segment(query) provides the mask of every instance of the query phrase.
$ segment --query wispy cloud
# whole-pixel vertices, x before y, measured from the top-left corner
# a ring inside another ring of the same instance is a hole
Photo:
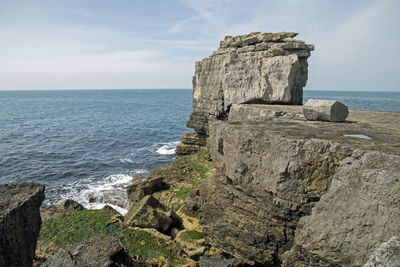
[[[399,26],[400,1],[394,0],[360,0],[348,1],[326,0],[255,0],[251,1],[229,0],[172,0],[167,3],[154,0],[133,4],[128,1],[111,3],[105,0],[89,0],[78,3],[62,0],[47,5],[26,0],[19,2],[8,0],[0,2],[0,89],[44,87],[63,88],[100,88],[113,87],[128,88],[183,87],[190,88],[194,62],[207,56],[218,47],[219,41],[226,35],[236,35],[256,31],[295,31],[300,33],[299,37],[317,46],[309,61],[309,80],[307,89],[369,89],[373,88],[400,89],[396,77],[400,62],[397,53],[400,42],[400,37],[395,34]]]

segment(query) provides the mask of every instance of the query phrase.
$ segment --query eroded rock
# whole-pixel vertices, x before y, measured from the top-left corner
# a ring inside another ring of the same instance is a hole
[[[400,220],[398,186],[400,151],[397,145],[400,141],[399,128],[400,123],[398,113],[352,110],[348,120],[354,122],[342,124],[338,128],[336,123],[304,120],[301,106],[242,105],[233,108],[228,121],[218,121],[210,124],[210,151],[217,168],[217,175],[204,181],[199,188],[192,191],[187,201],[188,212],[199,217],[208,244],[247,264],[279,264],[283,262],[287,266],[317,266],[362,265],[379,245],[400,231],[396,222]],[[364,139],[346,138],[347,133],[358,133],[374,137],[373,141]],[[240,115],[232,112],[236,109],[245,111],[242,118],[251,118],[241,121]]]
[[[162,177],[153,177],[155,178],[150,178],[144,181],[132,184],[127,187],[127,194],[129,202],[129,206],[131,206],[140,201],[146,196],[150,195],[155,192],[162,190],[165,184],[163,181],[165,179]]]
[[[208,122],[220,119],[225,119],[232,104],[249,103],[264,103],[302,105],[303,89],[307,81],[308,71],[307,59],[314,47],[306,44],[302,41],[293,39],[298,33],[261,33],[257,32],[241,36],[228,36],[222,41],[219,49],[210,56],[195,64],[195,74],[193,78],[193,112],[187,125],[200,134],[208,134]]]
[[[42,221],[44,221],[61,216],[67,215],[72,213],[73,212],[86,209],[81,205],[81,204],[73,200],[69,199],[65,200],[63,200],[55,204],[48,207],[44,207],[40,208],[40,210]]]
[[[368,260],[364,265],[364,267],[373,267],[384,266],[391,267],[400,266],[400,238],[396,236],[391,237],[388,241],[381,244],[379,248],[375,250]]]
[[[62,249],[52,256],[44,263],[40,266],[45,267],[74,266],[102,266],[106,267],[119,266],[140,266],[138,265],[134,265],[132,259],[128,253],[128,251],[119,240],[113,237],[105,235],[99,235],[83,241],[70,253],[69,251]]]
[[[152,196],[146,196],[138,203],[133,205],[125,217],[125,224],[131,226],[135,226],[145,228],[153,228],[158,230],[163,233],[167,233],[171,228],[178,224],[180,218],[173,211],[167,210],[164,206],[159,203],[159,201]]]
[[[16,183],[12,184],[0,184],[0,266],[32,266],[34,254],[35,254],[36,244],[39,234],[41,223],[39,208],[45,197],[44,193],[45,187],[43,184],[33,183]]]
[[[179,156],[183,156],[192,154],[196,153],[201,150],[201,149],[207,145],[207,137],[206,135],[202,135],[195,133],[191,133],[189,134],[182,134],[181,142],[182,143],[177,146],[176,150],[176,154]]]
[[[335,100],[325,100],[309,99],[303,108],[304,115],[307,120],[316,121],[342,122],[346,120],[349,112],[347,106]]]

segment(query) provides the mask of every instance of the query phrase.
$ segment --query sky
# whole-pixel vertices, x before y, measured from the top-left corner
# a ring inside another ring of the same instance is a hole
[[[399,71],[400,67],[400,0],[394,0],[197,0],[34,0],[0,0],[0,90],[67,89],[106,89],[191,88],[195,62],[210,55],[219,45],[219,41],[227,35],[238,35],[256,31],[265,32],[291,31],[299,33],[298,38],[316,46],[309,60],[309,78],[305,90],[350,90],[373,91],[400,91]]]

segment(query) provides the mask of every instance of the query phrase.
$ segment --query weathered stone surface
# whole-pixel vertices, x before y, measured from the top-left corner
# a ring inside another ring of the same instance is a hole
[[[268,33],[264,34],[258,32],[234,37],[228,36],[222,41],[219,49],[211,56],[204,59],[200,62],[196,62],[193,80],[193,112],[188,123],[188,127],[194,128],[197,133],[208,134],[208,122],[220,119],[225,119],[232,104],[252,102],[292,104],[302,105],[303,88],[306,84],[308,73],[307,59],[314,47],[292,38],[298,34],[285,32],[273,34]]]
[[[0,266],[32,266],[34,253],[35,255],[36,244],[39,234],[41,223],[41,219],[39,209],[41,204],[45,197],[44,193],[45,187],[43,184],[33,183],[17,183],[13,184],[4,184],[0,185]]]
[[[44,267],[60,267],[58,266],[67,267],[73,267],[77,266],[77,264],[72,257],[71,253],[68,251],[64,249],[60,249],[59,251],[47,259],[44,263],[39,266]]]
[[[295,243],[320,256],[339,265],[361,265],[367,261],[369,255],[382,243],[395,234],[400,233],[400,194],[400,185],[399,181],[400,175],[400,156],[394,155],[388,155],[376,152],[362,152],[356,149],[351,156],[342,161],[334,177],[328,193],[324,195],[314,208],[311,215],[301,218],[296,233]]]
[[[96,203],[94,202],[101,203],[110,204],[118,206],[122,208],[127,208],[128,204],[127,191],[123,189],[114,189],[112,190],[103,190],[89,193],[88,197],[89,203]]]
[[[132,184],[127,187],[127,194],[129,202],[130,207],[136,203],[142,200],[144,196],[150,195],[155,192],[162,190],[164,186],[163,177],[157,177],[153,178],[149,177],[149,179],[145,180],[145,181]]]
[[[231,122],[265,122],[263,123],[273,120],[274,118],[297,119],[301,119],[302,115],[294,113],[289,112],[284,110],[263,108],[263,105],[251,104],[235,104],[231,107],[228,119]]]
[[[167,233],[171,228],[178,224],[180,218],[172,211],[168,210],[162,205],[153,196],[149,195],[144,197],[140,202],[132,206],[128,213],[125,217],[125,224],[131,226],[135,226],[145,228],[153,228],[158,230],[163,233]]]
[[[183,156],[193,154],[198,152],[201,148],[206,146],[207,144],[207,137],[206,135],[202,135],[195,133],[190,133],[188,134],[182,134],[181,142],[182,143],[177,146],[176,151],[175,151],[178,156]]]
[[[374,251],[372,255],[369,258],[364,267],[373,267],[384,266],[391,267],[400,266],[400,238],[396,236],[391,237],[387,242],[382,243],[380,247]]]
[[[206,237],[206,242],[245,263],[252,264],[278,264],[282,262],[288,266],[317,266],[362,265],[378,246],[400,231],[396,222],[400,220],[399,204],[399,193],[400,157],[400,118],[399,113],[352,110],[347,122],[338,127],[336,123],[304,120],[301,106],[233,105],[228,121],[218,121],[210,124],[210,151],[217,168],[217,175],[204,181],[199,188],[192,191],[187,202],[188,211],[199,217]],[[372,140],[346,137],[350,132],[371,136]],[[239,110],[245,111],[241,118]],[[251,118],[247,121],[240,121],[244,118]]]
[[[61,250],[48,259],[48,260],[40,266],[43,267],[75,266],[85,267],[94,266],[114,267],[115,266],[135,266],[127,250],[120,241],[113,237],[105,235],[99,235],[81,242],[71,253],[66,250]]]
[[[303,108],[304,112],[304,115],[307,120],[316,121],[314,120],[324,121],[337,122],[341,122],[345,121],[348,115],[348,107],[341,103],[335,100],[325,100],[309,99]]]
[[[200,256],[199,266],[202,267],[228,267],[241,266],[239,262],[238,262],[234,259],[221,259],[203,256],[201,258]]]
[[[81,205],[81,204],[73,200],[69,199],[65,200],[63,200],[55,204],[48,207],[44,207],[40,208],[41,217],[42,221],[46,221],[46,220],[70,214],[73,212],[86,209]]]
[[[78,266],[133,266],[132,260],[128,253],[127,249],[124,247],[120,241],[113,237],[104,235],[98,235],[82,242],[71,253]]]

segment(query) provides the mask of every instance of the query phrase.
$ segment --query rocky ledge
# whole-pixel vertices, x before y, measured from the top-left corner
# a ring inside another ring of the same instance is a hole
[[[218,172],[190,194],[187,206],[200,219],[207,243],[246,264],[281,264],[285,266],[359,266],[366,262],[371,253],[383,243],[400,233],[400,194],[400,146],[400,117],[398,113],[351,110],[347,123],[313,122],[305,120],[301,106],[241,105],[233,105],[227,121],[217,121],[210,124],[210,152]]]

